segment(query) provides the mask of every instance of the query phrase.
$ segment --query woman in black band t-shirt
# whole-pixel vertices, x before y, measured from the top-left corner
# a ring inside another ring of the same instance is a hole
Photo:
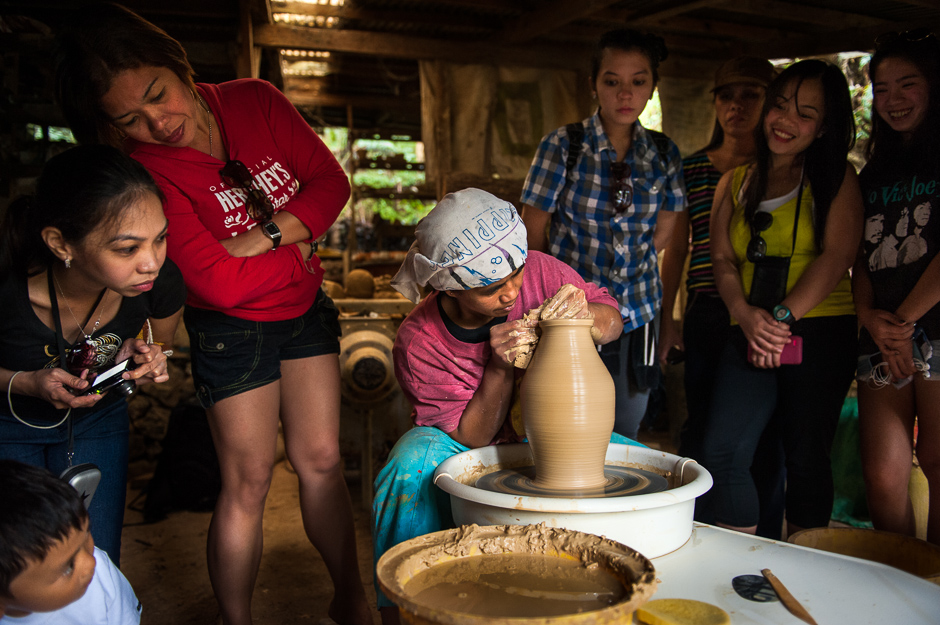
[[[860,328],[857,370],[859,417],[862,459],[869,513],[876,529],[915,536],[914,511],[908,492],[916,425],[916,456],[927,479],[930,493],[926,540],[940,545],[940,393],[940,196],[940,39],[925,29],[880,35],[868,69],[873,87],[871,138],[868,147],[869,160],[860,177],[865,210],[865,229],[853,275],[853,287]]]
[[[103,475],[89,507],[93,539],[118,565],[126,483],[128,432],[127,404],[118,392],[88,393],[97,374],[131,358],[133,369],[118,375],[130,382],[127,386],[168,380],[165,347],[172,341],[186,295],[179,269],[165,258],[166,221],[158,188],[142,166],[112,147],[83,145],[69,150],[49,160],[38,182],[36,198],[22,198],[10,206],[0,230],[0,301],[5,309],[0,317],[0,386],[7,394],[0,404],[0,456],[42,466],[58,474],[72,463],[95,463]],[[155,343],[150,344],[146,338],[148,325]]]

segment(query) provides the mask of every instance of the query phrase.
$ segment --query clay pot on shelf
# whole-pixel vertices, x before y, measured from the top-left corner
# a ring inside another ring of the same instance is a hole
[[[525,430],[535,463],[536,473],[535,485],[540,488],[577,490],[599,488],[607,484],[604,472],[605,458],[614,423],[615,394],[613,381],[601,359],[590,335],[591,319],[558,319],[540,322],[541,337],[521,385],[521,399]]]

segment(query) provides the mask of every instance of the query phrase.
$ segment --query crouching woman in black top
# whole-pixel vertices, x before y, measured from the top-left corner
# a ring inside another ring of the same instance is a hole
[[[0,317],[0,385],[6,389],[6,401],[0,401],[0,456],[44,467],[59,475],[72,463],[94,463],[101,471],[101,481],[90,504],[91,532],[96,543],[119,565],[127,470],[129,421],[125,397],[137,385],[168,380],[166,353],[175,333],[186,293],[178,268],[165,258],[167,224],[160,192],[145,168],[112,147],[86,146],[71,149],[49,160],[38,182],[35,198],[21,198],[10,206],[0,229],[0,301],[5,309]],[[128,370],[111,377],[128,381],[124,388],[92,393],[98,374],[130,359]]]

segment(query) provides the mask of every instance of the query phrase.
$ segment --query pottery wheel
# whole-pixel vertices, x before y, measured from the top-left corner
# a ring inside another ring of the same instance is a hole
[[[477,480],[475,487],[483,490],[514,495],[568,498],[601,498],[627,496],[653,493],[668,490],[667,478],[653,472],[641,469],[616,465],[605,465],[606,485],[597,488],[581,490],[559,489],[545,489],[535,485],[535,465],[511,469],[506,469],[487,474]]]

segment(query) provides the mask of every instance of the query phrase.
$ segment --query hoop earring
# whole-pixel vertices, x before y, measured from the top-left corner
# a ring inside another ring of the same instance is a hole
[[[71,265],[71,259],[70,257],[66,257],[64,260],[64,264],[66,269],[70,269]]]

